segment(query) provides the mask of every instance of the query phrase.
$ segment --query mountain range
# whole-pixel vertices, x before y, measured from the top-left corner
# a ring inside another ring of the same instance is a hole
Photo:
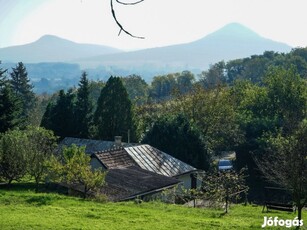
[[[33,63],[50,62],[60,62],[78,64],[81,69],[92,69],[96,75],[99,75],[99,69],[103,69],[103,74],[114,74],[118,75],[129,74],[139,74],[149,81],[155,74],[162,74],[177,71],[190,70],[195,72],[205,70],[212,64],[222,60],[226,61],[246,57],[257,54],[261,54],[265,51],[288,52],[292,49],[289,45],[264,38],[248,28],[238,23],[231,23],[212,33],[196,41],[184,44],[153,48],[127,52],[112,47],[89,44],[81,44],[77,43],[51,35],[45,35],[35,42],[23,45],[3,48],[0,49],[0,59],[3,63],[8,62],[15,63],[21,61],[25,63],[32,63],[32,75],[35,75],[35,69]],[[44,76],[40,65],[40,77]]]
[[[228,61],[228,60],[246,57],[256,54],[261,54],[265,51],[288,52],[292,49],[289,45],[264,38],[241,24],[233,23],[225,26],[219,30],[213,33],[208,35],[201,39],[190,43],[141,50],[129,52],[104,55],[81,59],[77,61],[83,66],[91,66],[93,67],[98,65],[113,66],[115,65],[124,68],[134,67],[151,66],[159,68],[164,67],[168,67],[188,69],[207,69],[210,65],[222,60]]]
[[[106,46],[90,44],[82,44],[78,43],[65,39],[52,35],[45,35],[36,41],[28,44],[3,48],[0,49],[0,59],[4,62],[17,62],[21,61],[25,63],[55,62],[74,62],[74,59],[84,58],[99,55],[122,52],[121,50],[114,48]]]

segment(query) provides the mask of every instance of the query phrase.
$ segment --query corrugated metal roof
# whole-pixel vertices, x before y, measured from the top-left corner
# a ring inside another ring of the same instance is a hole
[[[159,150],[149,145],[137,145],[139,146],[126,147],[124,148],[140,167],[146,170],[162,175],[170,177],[176,176],[187,173],[191,171],[195,171],[195,168],[179,160],[166,153]]]

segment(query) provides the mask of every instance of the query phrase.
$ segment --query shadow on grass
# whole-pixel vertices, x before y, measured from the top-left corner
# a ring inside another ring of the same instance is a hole
[[[32,197],[26,200],[27,203],[30,204],[40,206],[45,205],[49,205],[53,203],[51,202],[55,199],[49,196],[41,195],[33,197]]]
[[[0,190],[7,191],[21,191],[19,192],[27,191],[31,191],[35,192],[36,186],[36,184],[35,183],[27,182],[15,182],[17,183],[13,183],[10,185],[4,183],[0,183]],[[67,188],[64,187],[57,184],[51,183],[47,184],[39,184],[38,191],[38,192],[47,193],[55,193],[60,194],[67,195]]]

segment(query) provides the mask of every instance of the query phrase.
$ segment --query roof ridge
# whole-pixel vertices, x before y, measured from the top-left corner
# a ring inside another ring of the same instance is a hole
[[[109,153],[113,151],[121,150],[125,150],[126,149],[122,146],[112,146],[114,147],[105,150],[97,151],[93,154],[98,154],[107,153],[105,152]]]

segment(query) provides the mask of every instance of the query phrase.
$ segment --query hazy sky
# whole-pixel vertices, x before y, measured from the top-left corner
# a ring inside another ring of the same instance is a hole
[[[51,34],[82,43],[91,43],[107,45],[127,50],[161,46],[188,42],[197,40],[231,22],[239,22],[265,37],[286,43],[294,47],[299,46],[303,47],[307,46],[307,16],[306,12],[307,6],[307,0],[147,0],[135,6],[122,6],[115,4],[117,16],[122,25],[130,32],[136,35],[147,37],[143,40],[134,39],[124,34],[118,35],[119,30],[112,17],[110,9],[110,0],[0,0],[0,47],[8,46],[32,42],[45,34]],[[128,3],[133,0],[121,0]]]

